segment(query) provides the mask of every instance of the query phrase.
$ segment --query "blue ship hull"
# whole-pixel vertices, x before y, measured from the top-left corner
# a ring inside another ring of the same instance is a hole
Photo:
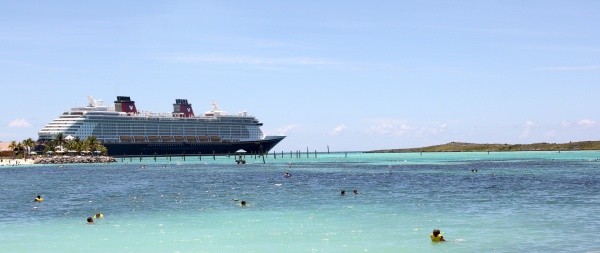
[[[159,143],[108,143],[102,144],[107,148],[109,156],[146,156],[157,155],[161,156],[168,155],[222,155],[233,154],[240,150],[244,150],[248,154],[260,154],[267,153],[278,143],[286,137],[284,136],[276,136],[272,137],[268,137],[262,140],[242,142],[215,142],[197,143],[181,142]]]

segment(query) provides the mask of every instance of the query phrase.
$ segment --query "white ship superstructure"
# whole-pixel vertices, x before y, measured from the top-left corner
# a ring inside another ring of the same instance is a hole
[[[82,107],[77,107],[67,111],[44,127],[38,134],[41,142],[55,139],[58,134],[84,139],[90,136],[94,136],[108,148],[109,154],[118,155],[129,155],[217,153],[232,153],[240,149],[250,152],[257,153],[267,152],[285,136],[266,137],[260,128],[262,124],[254,116],[248,116],[245,111],[232,116],[220,110],[214,101],[210,110],[198,117],[194,115],[193,109],[186,99],[176,99],[172,113],[154,113],[138,111],[130,97],[118,96],[113,108],[105,107],[101,100],[95,100],[89,96],[88,106]]]

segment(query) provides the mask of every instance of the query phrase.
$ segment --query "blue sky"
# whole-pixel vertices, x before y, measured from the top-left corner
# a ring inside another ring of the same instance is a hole
[[[563,142],[600,139],[600,1],[219,1],[101,1],[97,2],[77,1],[0,2],[0,83],[2,90],[0,125],[0,141],[35,139],[43,126],[69,108],[87,104],[86,95],[112,103],[118,94],[131,96],[140,110],[169,113],[176,98],[187,98],[197,113],[208,110],[212,100],[231,113],[246,111],[262,120],[266,134],[284,134],[288,136],[275,150],[326,150],[327,146],[333,151],[415,147],[458,141],[485,143]]]

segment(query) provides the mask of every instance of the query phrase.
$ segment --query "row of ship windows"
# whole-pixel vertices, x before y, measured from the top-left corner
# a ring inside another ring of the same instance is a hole
[[[119,133],[126,132],[145,133],[143,132],[152,133],[193,133],[216,132],[238,133],[259,132],[261,130],[250,131],[246,129],[201,129],[193,130],[171,129],[163,129],[159,130],[145,129],[104,129],[98,128],[93,130],[95,132],[104,132]],[[77,131],[77,129],[65,129],[68,131]],[[91,130],[86,130],[89,131]]]
[[[211,131],[247,131],[249,128],[243,127],[232,126],[218,127],[195,127],[197,128],[191,127],[187,128],[175,127],[161,127],[163,128],[155,127],[129,127],[125,126],[113,127],[101,126],[95,127],[86,127],[82,128],[78,126],[48,126],[41,130],[53,130],[76,129],[85,129],[83,130],[94,129],[108,130],[115,129],[121,130],[142,131],[146,130],[151,131]],[[258,128],[251,128],[249,129],[258,131]]]
[[[93,132],[106,132],[119,133],[124,132],[145,133],[143,132],[150,133],[194,133],[215,132],[219,132],[238,133],[257,132],[261,131],[250,131],[243,129],[208,129],[200,130],[202,129],[194,130],[183,130],[171,129],[173,130],[167,129],[156,130],[146,129],[121,129],[117,130],[111,129],[94,129]],[[75,129],[67,129],[69,130],[76,131]],[[91,130],[86,130],[89,131]]]
[[[98,136],[116,136],[125,135],[134,136],[138,135],[143,136],[219,136],[224,137],[241,138],[245,138],[251,136],[260,136],[260,135],[238,134],[217,133],[213,133],[191,134],[188,133],[184,134],[175,134],[177,133],[169,134],[152,134],[126,133],[120,133],[119,135],[107,133],[91,133],[91,135]]]
[[[157,117],[151,118],[140,115],[136,117],[126,116],[121,116],[114,112],[87,112],[85,117],[81,117],[83,114],[83,112],[65,112],[58,118],[77,118],[88,119],[93,120],[100,119],[104,121],[111,120],[116,120],[120,121],[125,120],[148,121],[163,120],[192,121],[196,121],[200,120],[205,121],[211,120],[234,121],[256,121],[257,119],[251,116],[242,116],[244,117],[228,115],[223,115],[218,118],[213,118],[209,117],[201,118],[196,117],[194,118],[168,117]],[[169,113],[165,113],[164,116],[169,116]]]
[[[95,128],[97,129],[93,129],[93,132],[112,133],[159,133],[163,134],[176,133],[238,133],[261,132],[257,129],[253,131],[249,131],[246,129],[194,129],[196,130],[190,129],[185,130],[183,129],[162,129],[158,130],[146,129],[120,129],[116,130],[111,128],[112,129]],[[63,131],[74,132],[79,130],[76,128],[45,128],[43,132],[50,132]],[[80,131],[88,132],[92,131],[92,129],[84,129]]]
[[[222,134],[212,133],[204,133],[206,134],[194,135],[197,136],[218,136],[222,138],[228,138],[237,139],[248,138],[252,135],[244,134],[237,135],[233,134],[228,134],[220,133]],[[103,133],[92,133],[91,135],[98,137],[100,139],[108,139],[113,138],[118,135]],[[63,132],[64,135],[74,135],[77,133],[66,131],[68,132]],[[186,136],[184,135],[180,135],[175,134],[171,135],[164,135],[167,136]],[[255,135],[254,137],[259,137],[259,135]],[[121,135],[125,135],[127,134],[121,133]],[[151,135],[145,135],[148,136],[153,136]]]
[[[89,117],[87,121],[100,122],[106,123],[107,122],[133,122],[137,124],[142,123],[155,123],[176,124],[195,124],[202,123],[200,124],[232,123],[258,123],[258,120],[244,119],[225,118],[215,119],[193,119],[171,118],[157,118],[153,119],[139,118],[119,118],[107,119],[103,117]],[[71,118],[64,121],[73,121]]]
[[[225,126],[217,127],[219,126],[211,127],[184,127],[186,128],[178,127],[162,127],[164,128],[156,127],[151,127],[135,126],[137,127],[125,126],[114,127],[104,126],[99,126],[94,129],[116,129],[123,130],[121,129],[138,130],[145,130],[168,131],[177,131],[175,130],[184,131],[196,131],[219,130],[233,130],[242,131],[246,129],[245,127],[233,126]],[[58,129],[79,129],[81,126],[74,126],[48,126],[43,129],[49,130]],[[92,127],[87,127],[86,129],[92,129]]]
[[[149,128],[159,128],[163,127],[176,128],[199,128],[197,127],[206,128],[210,128],[233,127],[238,127],[242,128],[250,125],[230,125],[218,124],[202,125],[200,126],[196,124],[184,124],[180,125],[170,124],[147,124],[143,125],[137,124],[129,124],[126,123],[122,124],[97,124],[98,127],[126,127]],[[57,123],[50,123],[45,127],[58,127],[65,126],[63,127],[74,126],[79,127],[85,125],[82,123],[63,123],[65,124]]]
[[[246,124],[259,123],[259,121],[254,119],[247,119],[225,118],[220,118],[216,119],[210,118],[201,119],[171,118],[156,118],[152,119],[140,118],[118,118],[108,119],[105,117],[88,117],[84,118],[78,117],[69,116],[65,117],[61,117],[52,121],[55,122],[61,121],[64,122],[73,122],[77,121],[96,122],[104,123],[117,122],[132,122],[137,124],[144,123],[151,123],[155,124],[157,123],[180,124],[197,124],[226,123],[242,123]]]
[[[208,133],[213,134],[241,134],[258,133],[261,131],[228,131],[224,130],[220,131],[137,131],[119,130],[121,131],[108,130],[104,131],[96,129],[97,130],[89,131],[66,130],[52,131],[46,131],[49,132],[67,132],[65,131],[74,132],[91,132],[95,133],[118,134],[147,134],[161,134],[165,135],[174,134],[181,134],[185,135],[189,134],[194,135],[200,135]]]

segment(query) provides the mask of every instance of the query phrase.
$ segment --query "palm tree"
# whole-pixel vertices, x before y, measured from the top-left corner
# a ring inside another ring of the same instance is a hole
[[[88,141],[84,140],[85,141],[80,141],[80,148],[81,152],[85,151],[86,153],[90,152],[90,147]]]
[[[31,150],[32,150],[35,145],[35,143],[31,138],[27,138],[29,139],[26,139],[21,142],[22,144],[25,148],[27,152],[24,154],[28,155]]]
[[[97,151],[100,145],[101,145],[100,143],[95,136],[89,136],[86,140],[86,141],[91,152]]]
[[[77,151],[78,154],[82,154],[81,153],[84,149],[84,143],[78,138],[80,137],[76,137],[74,138],[76,139],[72,140],[73,146],[71,149]]]
[[[107,153],[107,149],[104,145],[100,145],[98,148],[98,151],[101,153],[99,154],[106,155]]]
[[[19,142],[18,144],[17,142],[17,146],[15,154],[19,154],[18,153],[23,151],[24,149],[23,145]],[[23,154],[21,157],[24,158]]]
[[[64,149],[68,152],[75,149],[77,144],[72,140],[66,140],[65,142]]]
[[[106,154],[107,152],[107,148],[94,136],[90,136],[84,141],[83,142],[84,148],[82,149],[87,150],[88,150],[94,154],[98,153],[102,154]]]
[[[8,148],[12,150],[13,152],[13,159],[15,159],[15,157],[18,152],[18,144],[17,142],[13,140],[9,145]]]
[[[64,138],[63,133],[58,133],[55,138],[55,143],[56,145],[61,146],[64,148],[64,143],[65,145],[66,141]]]
[[[55,141],[50,140],[45,143],[44,153],[53,152],[55,151],[55,147],[56,147]]]

